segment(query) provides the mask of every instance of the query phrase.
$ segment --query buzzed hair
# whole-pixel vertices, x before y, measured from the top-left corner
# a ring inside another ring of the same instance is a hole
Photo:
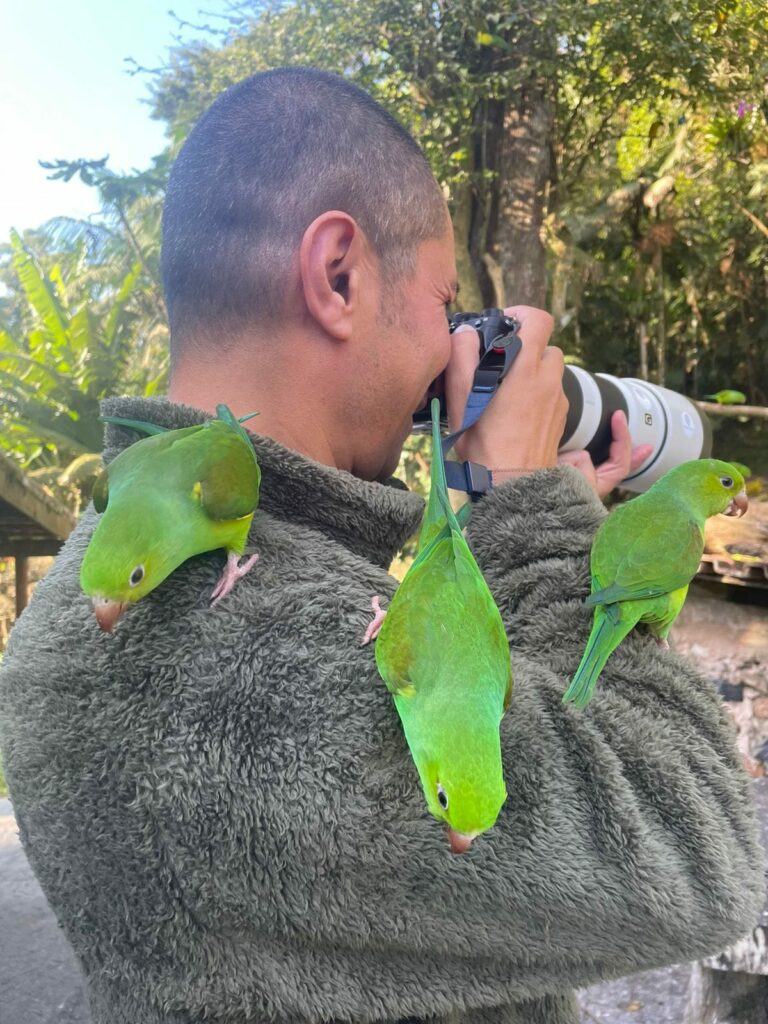
[[[177,358],[186,338],[219,332],[222,338],[251,324],[281,316],[286,298],[286,270],[293,265],[305,230],[318,215],[335,208],[350,214],[362,228],[380,258],[385,279],[396,280],[413,268],[419,243],[442,235],[447,226],[446,203],[421,149],[404,128],[366,93],[336,75],[312,69],[291,67],[256,74],[226,90],[199,120],[179,153],[171,172],[163,212],[162,275],[171,328],[173,358]]]

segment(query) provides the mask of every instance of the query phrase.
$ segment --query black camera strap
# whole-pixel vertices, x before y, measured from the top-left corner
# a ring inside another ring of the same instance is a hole
[[[501,310],[491,310],[480,317],[475,314],[459,321],[468,324],[478,331],[482,339],[485,350],[475,372],[472,388],[469,394],[461,427],[441,441],[447,487],[468,493],[472,501],[478,501],[493,485],[492,472],[487,467],[470,461],[458,462],[445,458],[460,436],[477,422],[514,362],[522,347],[519,331],[520,323],[514,318],[504,316]],[[488,313],[497,314],[492,319]]]

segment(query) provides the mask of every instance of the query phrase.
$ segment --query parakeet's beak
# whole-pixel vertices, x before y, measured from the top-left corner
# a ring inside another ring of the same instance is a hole
[[[475,836],[459,832],[453,829],[448,829],[448,838],[451,849],[454,854],[461,854],[466,852],[469,848]]]
[[[747,513],[748,507],[748,498],[745,490],[742,490],[733,498],[725,510],[723,514],[730,516],[736,516],[740,517]]]
[[[106,632],[112,632],[115,624],[127,607],[127,603],[103,598],[95,597],[92,601],[97,621],[101,629]]]

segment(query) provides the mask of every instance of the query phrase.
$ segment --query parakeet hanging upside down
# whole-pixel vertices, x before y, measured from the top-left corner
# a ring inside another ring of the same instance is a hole
[[[506,798],[501,759],[499,726],[511,698],[512,678],[509,646],[501,616],[480,570],[462,535],[460,524],[449,503],[439,433],[439,402],[432,403],[433,447],[430,496],[421,529],[417,556],[399,587],[384,618],[374,598],[377,614],[364,639],[365,644],[380,630],[375,648],[376,664],[385,683],[392,694],[431,814],[447,823],[450,846],[455,853],[464,853],[477,835],[492,827]]]
[[[593,625],[581,663],[563,697],[563,703],[572,702],[581,709],[590,701],[597,679],[611,653],[638,623],[646,623],[663,645],[685,601],[689,583],[697,571],[704,548],[704,527],[706,519],[716,514],[743,515],[749,506],[742,475],[733,464],[711,459],[687,461],[664,474],[647,492],[614,509],[595,534],[591,552],[592,593],[585,603],[595,608]]]
[[[226,406],[218,405],[218,418],[193,427],[167,430],[150,423],[106,417],[106,420],[150,434],[122,451],[106,468],[94,487],[93,500],[96,511],[102,514],[83,559],[80,578],[83,591],[93,599],[95,614],[101,628],[109,632],[125,609],[151,592],[184,561],[195,555],[225,547],[228,553],[227,567],[212,594],[215,605],[251,567],[258,557],[255,553],[240,566],[239,558],[244,552],[250,526],[258,502],[261,472],[248,434]]]

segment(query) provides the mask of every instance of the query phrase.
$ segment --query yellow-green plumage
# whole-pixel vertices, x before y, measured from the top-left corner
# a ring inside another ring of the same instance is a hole
[[[376,665],[393,696],[431,813],[466,838],[491,828],[507,795],[502,772],[499,725],[511,695],[512,679],[508,641],[498,608],[462,535],[460,524],[448,501],[439,435],[439,410],[433,402],[433,452],[431,490],[419,540],[418,554],[391,602],[376,643]]]
[[[81,585],[87,596],[127,605],[136,602],[154,589],[173,571],[191,556],[222,548],[241,556],[259,496],[260,470],[248,435],[225,406],[218,406],[219,418],[194,427],[168,430],[132,421],[115,421],[152,434],[123,450],[109,465],[94,491],[95,510],[103,513],[90,542],[81,567]],[[141,579],[136,584],[137,569],[141,567]]]
[[[592,593],[585,603],[595,608],[593,624],[583,658],[562,700],[582,708],[590,701],[597,679],[611,653],[638,623],[644,623],[663,642],[666,638],[685,601],[689,583],[697,571],[704,548],[704,527],[707,517],[723,512],[734,514],[747,508],[743,476],[733,464],[711,459],[689,461],[667,472],[644,494],[615,509],[598,529],[591,551]]]

